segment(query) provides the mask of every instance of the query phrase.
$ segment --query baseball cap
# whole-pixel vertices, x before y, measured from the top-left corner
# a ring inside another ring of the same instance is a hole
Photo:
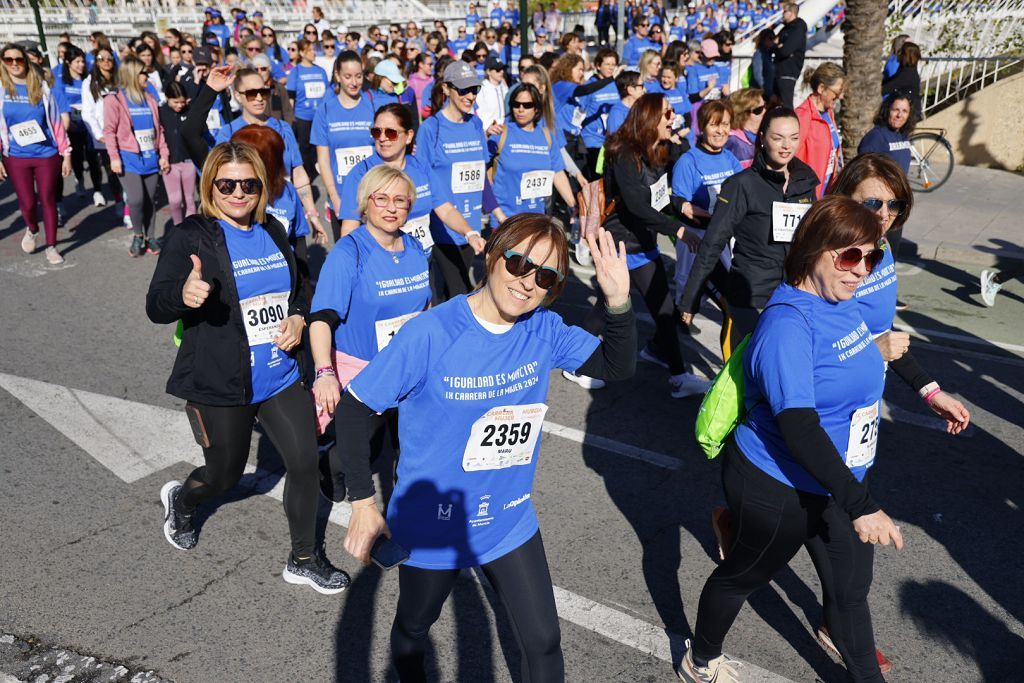
[[[546,36],[548,34],[547,33],[546,29],[542,27],[538,27],[535,31],[535,35],[539,36],[542,35]]]
[[[708,38],[701,41],[701,51],[703,55],[709,58],[714,58],[720,55],[718,44],[714,39]]]
[[[209,48],[205,47],[199,47],[194,50],[193,57],[193,63],[197,65],[212,65],[213,61]]]
[[[404,83],[405,79],[400,72],[397,66],[389,59],[384,59],[375,66],[374,73],[387,79],[394,83]]]
[[[258,17],[262,18],[264,16],[262,12],[258,10],[253,13],[253,18]]]
[[[507,68],[505,64],[495,57],[491,56],[492,57],[488,57],[485,63],[485,70],[498,70],[503,71]]]
[[[207,13],[208,13],[213,17],[218,17],[222,16],[221,12],[219,10],[210,8],[212,9],[207,9]]]
[[[465,62],[458,60],[449,64],[445,69],[443,77],[443,81],[452,85],[457,88],[465,88],[475,86],[479,86],[481,82],[474,68]]]

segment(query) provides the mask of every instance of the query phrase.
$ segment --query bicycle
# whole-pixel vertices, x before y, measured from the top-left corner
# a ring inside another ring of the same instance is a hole
[[[933,192],[944,184],[952,174],[955,163],[952,147],[944,135],[946,129],[919,129],[909,136],[911,156],[912,155],[908,176],[912,189],[916,192]]]

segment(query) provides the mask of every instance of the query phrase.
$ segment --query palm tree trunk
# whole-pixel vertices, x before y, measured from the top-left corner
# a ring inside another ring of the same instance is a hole
[[[844,36],[844,49],[843,64],[846,75],[846,92],[841,111],[844,153],[846,159],[852,159],[861,139],[870,128],[881,101],[881,79],[885,50],[888,4],[886,0],[848,0],[843,28]]]

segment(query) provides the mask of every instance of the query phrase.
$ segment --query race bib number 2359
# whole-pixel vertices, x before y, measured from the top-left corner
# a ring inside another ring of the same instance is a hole
[[[497,470],[519,465],[530,465],[542,428],[547,406],[542,403],[520,405],[501,406],[490,409],[473,424],[463,457],[462,464],[464,471]]]

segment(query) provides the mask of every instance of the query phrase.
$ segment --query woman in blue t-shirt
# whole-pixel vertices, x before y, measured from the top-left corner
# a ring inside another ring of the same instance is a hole
[[[0,153],[3,159],[0,169],[0,181],[10,179],[27,229],[20,244],[26,253],[33,253],[37,247],[38,223],[36,215],[36,205],[41,203],[46,241],[46,258],[49,263],[57,265],[65,261],[56,248],[58,187],[62,175],[67,176],[71,173],[70,145],[61,117],[59,103],[36,69],[31,68],[26,50],[18,45],[6,44],[0,53],[4,64],[0,68]]]
[[[557,191],[571,210],[575,210],[575,200],[566,174],[561,150],[549,128],[544,125],[542,114],[542,98],[536,87],[528,83],[520,83],[509,92],[509,111],[505,127],[500,135],[492,135],[487,143],[492,157],[492,181],[495,198],[499,207],[506,216],[524,212],[547,213],[553,189]]]
[[[54,92],[60,102],[63,113],[67,113],[69,117],[67,132],[71,146],[72,169],[76,180],[76,192],[80,195],[85,195],[84,178],[86,161],[88,161],[91,181],[95,191],[99,191],[102,180],[102,167],[90,145],[90,136],[82,116],[82,102],[83,84],[87,75],[85,59],[85,53],[79,48],[72,45],[65,50],[64,57],[55,81]]]
[[[190,217],[171,231],[154,273],[146,300],[147,315],[156,324],[183,323],[182,340],[167,387],[169,393],[183,400],[197,441],[203,448],[204,464],[194,470],[184,482],[169,481],[160,489],[164,512],[163,529],[166,540],[177,549],[190,550],[199,542],[194,513],[202,502],[231,491],[240,481],[249,454],[251,437],[257,420],[284,461],[287,475],[284,503],[292,544],[282,577],[288,583],[306,585],[323,594],[338,594],[349,585],[349,576],[332,566],[316,541],[317,473],[313,407],[301,381],[296,351],[302,340],[308,301],[305,264],[290,250],[286,233],[278,221],[266,212],[268,179],[259,152],[249,144],[229,142],[218,145],[208,154],[201,175],[201,212]]]
[[[166,173],[169,169],[169,154],[159,117],[157,101],[147,90],[148,79],[141,61],[133,57],[124,59],[118,73],[118,78],[121,88],[114,94],[104,97],[104,138],[111,161],[111,170],[120,176],[134,234],[128,253],[134,258],[146,253],[159,254],[162,242],[155,237],[155,201],[158,173]]]
[[[363,224],[339,241],[329,255],[321,271],[311,308],[310,338],[316,373],[313,391],[321,432],[330,424],[342,390],[390,343],[403,325],[430,306],[429,260],[417,241],[404,230],[416,197],[414,181],[402,171],[383,163],[369,170],[358,183],[357,205]],[[332,476],[323,478],[322,490],[327,497],[337,501],[344,500],[345,489],[337,444],[351,435],[339,433],[329,457]],[[394,413],[375,420],[374,430],[383,429]]]
[[[522,680],[563,681],[565,676],[555,602],[532,496],[551,371],[557,368],[615,380],[631,376],[635,366],[636,323],[629,303],[629,279],[624,245],[617,250],[609,232],[589,237],[599,285],[605,297],[607,326],[602,341],[546,309],[564,287],[569,267],[568,244],[561,224],[541,214],[525,213],[508,218],[486,245],[484,280],[473,295],[456,297],[417,316],[354,379],[336,407],[335,422],[339,434],[354,435],[341,455],[352,515],[345,542],[346,551],[366,563],[375,540],[383,534],[410,554],[399,568],[400,595],[391,638],[392,659],[401,680],[425,680],[424,658],[429,632],[462,569],[479,566],[501,598],[522,651]],[[376,505],[367,435],[373,415],[397,407],[403,451],[385,522]]]
[[[909,137],[920,119],[914,111],[910,97],[905,94],[895,94],[883,102],[875,118],[874,127],[867,132],[858,146],[858,154],[877,152],[887,155],[897,163],[906,175],[909,171],[912,155]]]
[[[882,227],[875,213],[849,198],[829,196],[813,206],[804,217],[786,260],[787,279],[773,294],[743,355],[746,416],[726,442],[722,479],[731,517],[744,521],[725,549],[725,558],[705,584],[700,600],[693,640],[679,666],[680,677],[688,681],[733,677],[738,663],[721,653],[724,640],[748,595],[769,583],[809,539],[824,545],[837,591],[836,601],[828,606],[832,635],[855,681],[883,681],[876,658],[868,601],[875,543],[904,545],[900,530],[872,498],[863,479],[875,458],[884,382],[884,362],[854,297],[857,288],[882,259]]]
[[[293,109],[295,119],[292,125],[298,142],[306,172],[311,181],[316,179],[316,151],[310,140],[310,134],[315,113],[320,103],[330,92],[330,79],[324,69],[314,63],[316,56],[315,43],[307,40],[299,40],[296,44],[299,61],[288,74],[286,87]]]

